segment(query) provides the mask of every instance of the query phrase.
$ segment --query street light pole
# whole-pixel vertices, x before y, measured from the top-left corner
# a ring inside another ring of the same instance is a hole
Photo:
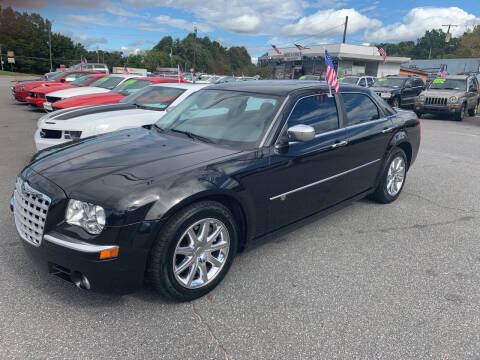
[[[51,41],[51,23],[49,20],[49,48],[50,64],[50,72],[54,71],[53,70],[52,62],[52,58]]]
[[[2,55],[1,44],[0,45],[0,58],[1,68],[2,72],[4,70],[3,63],[3,59]]]

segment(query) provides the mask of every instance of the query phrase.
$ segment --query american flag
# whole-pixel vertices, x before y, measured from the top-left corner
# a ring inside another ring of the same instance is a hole
[[[177,65],[177,69],[179,78],[178,82],[180,82],[184,80],[184,75],[179,65]]]
[[[447,73],[446,69],[441,69],[437,74],[438,77],[446,77]]]
[[[128,70],[127,66],[124,66],[123,73],[121,74],[130,74],[129,70]]]
[[[300,51],[310,49],[310,47],[304,46],[298,44],[294,44],[298,49]]]
[[[329,55],[328,51],[325,48],[325,53],[326,73],[327,71],[326,79],[329,86],[333,86],[337,94],[338,92],[339,94],[339,86],[336,73],[333,64]]]
[[[387,61],[387,57],[386,46],[382,46],[384,47],[378,48],[378,50],[379,54],[383,57],[384,63],[385,65]]]
[[[280,50],[274,45],[273,44],[271,45],[273,49],[274,49],[277,54],[281,54]]]

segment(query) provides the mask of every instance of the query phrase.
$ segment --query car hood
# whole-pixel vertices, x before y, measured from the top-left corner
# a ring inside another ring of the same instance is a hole
[[[109,204],[109,199],[118,199],[119,191],[123,192],[127,189],[134,192],[137,185],[143,188],[147,185],[161,186],[161,179],[171,176],[192,167],[197,167],[216,159],[234,154],[239,151],[219,147],[177,136],[165,134],[155,128],[147,129],[142,127],[134,129],[122,131],[82,140],[77,143],[68,143],[51,148],[45,152],[44,158],[41,153],[36,156],[37,160],[30,164],[31,169],[52,181],[64,190],[69,197],[101,204]]]
[[[57,108],[66,108],[82,106],[94,105],[114,103],[117,103],[125,97],[125,96],[118,93],[110,92],[106,93],[101,93],[86,95],[82,95],[64,99],[58,101],[53,104]]]
[[[55,91],[72,88],[77,88],[76,86],[63,83],[57,83],[53,84],[47,84],[40,86],[36,87],[29,91],[42,93],[44,94],[48,94]]]
[[[166,112],[139,108],[134,105],[128,104],[107,104],[109,105],[92,106],[77,108],[73,111],[48,118],[41,118],[38,123],[38,127],[43,129],[81,131],[92,130],[97,129],[103,132],[114,131],[118,129],[152,124],[159,120]]]
[[[53,92],[49,95],[56,97],[67,98],[75,96],[91,94],[105,93],[110,91],[110,90],[98,87],[93,87],[87,86],[85,87],[77,87]]]
[[[26,90],[30,90],[36,87],[43,86],[44,86],[48,83],[50,83],[50,81],[44,80],[40,81],[33,81],[21,83],[15,85],[15,88],[17,88],[21,86],[25,87]]]
[[[443,97],[447,98],[453,96],[461,97],[465,96],[465,91],[451,90],[442,90],[438,89],[440,90],[427,90],[422,92],[421,95],[423,95],[433,97]]]

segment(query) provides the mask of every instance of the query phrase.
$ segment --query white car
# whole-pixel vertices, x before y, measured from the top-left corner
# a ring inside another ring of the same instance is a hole
[[[132,78],[139,77],[139,75],[130,75],[116,74],[100,78],[94,81],[87,86],[83,87],[66,89],[53,92],[49,93],[46,97],[46,101],[43,105],[44,109],[48,111],[53,111],[52,104],[57,101],[75,96],[95,94],[98,93],[104,93],[108,92],[113,89],[127,80]]]
[[[149,86],[127,97],[118,103],[94,106],[79,107],[61,110],[42,116],[38,121],[34,138],[37,151],[59,144],[96,135],[153,124],[166,114],[168,108],[173,108],[191,94],[207,86],[206,84],[173,83],[162,83]]]

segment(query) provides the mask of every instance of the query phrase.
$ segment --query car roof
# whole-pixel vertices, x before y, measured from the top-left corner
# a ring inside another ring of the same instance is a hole
[[[467,75],[448,75],[444,78],[448,79],[452,79],[465,80],[469,77],[471,76]]]
[[[210,85],[211,84],[203,84],[183,83],[173,82],[170,82],[166,83],[158,83],[150,86],[158,86],[163,87],[161,86],[168,87],[185,89],[200,89]]]
[[[320,89],[328,91],[328,86],[325,81],[303,80],[260,80],[256,81],[236,82],[210,85],[206,90],[221,90],[238,91],[274,95],[285,96],[297,90]],[[368,89],[354,85],[349,85],[341,83],[340,88],[344,91],[349,91],[353,90],[368,93]]]
[[[136,78],[140,77],[139,75],[127,74],[118,74],[115,73],[107,75],[109,77],[118,77],[127,78],[136,77]]]
[[[178,84],[178,79],[165,77],[140,77],[136,79],[138,80],[142,80],[149,81],[155,83],[172,83],[177,82]]]

